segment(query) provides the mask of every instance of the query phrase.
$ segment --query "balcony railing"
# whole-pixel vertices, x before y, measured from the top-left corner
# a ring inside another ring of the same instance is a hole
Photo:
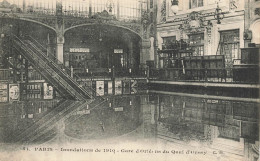
[[[121,77],[135,78],[139,77],[146,78],[147,76],[147,71],[145,68],[139,69],[134,69],[136,70],[129,68],[120,69],[110,68],[97,68],[93,69],[81,68],[75,68],[74,67],[73,72],[82,78],[93,79],[99,78],[106,79],[111,79]]]
[[[88,18],[93,15],[103,12],[105,9],[111,15],[115,16],[119,20],[141,20],[141,10],[147,7],[146,1],[142,0],[137,0],[119,1],[115,0],[110,1],[106,0],[84,1],[78,1],[62,0],[62,11],[64,16]],[[49,0],[29,1],[25,1],[24,5],[22,1],[14,1],[8,0],[4,2],[0,2],[0,12],[19,13],[27,14],[42,15],[48,15],[52,16],[56,15],[56,0]],[[4,5],[1,3],[5,3]]]
[[[259,81],[259,67],[257,66],[251,66],[253,67],[225,68],[213,68],[209,69],[205,68],[170,68],[156,69],[154,68],[149,70],[149,78],[152,79],[162,80],[181,81],[186,81],[207,82],[222,82],[243,83],[258,83]]]

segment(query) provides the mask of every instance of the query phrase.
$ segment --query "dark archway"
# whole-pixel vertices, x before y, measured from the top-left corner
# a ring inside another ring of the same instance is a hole
[[[30,21],[22,19],[10,18],[0,18],[0,28],[1,40],[0,44],[1,44],[0,54],[1,60],[0,60],[3,67],[4,69],[8,65],[5,60],[13,54],[7,52],[3,52],[3,45],[4,40],[9,38],[11,34],[13,34],[19,36],[17,37],[22,37],[26,35],[28,35],[39,42],[39,43],[47,49],[53,54],[55,54],[56,42],[56,31],[52,28],[48,26],[41,23],[39,23],[35,21]],[[4,44],[6,48],[10,48],[12,44]]]
[[[74,27],[69,30],[66,30],[65,35],[64,54],[65,52],[65,65],[67,60],[68,66],[72,66],[75,68],[95,69],[99,68],[101,69],[113,68],[113,67],[117,70],[121,70],[137,69],[140,64],[140,47],[141,37],[136,33],[128,29],[116,26],[111,25],[99,24],[93,24],[89,25],[79,25],[78,27]]]

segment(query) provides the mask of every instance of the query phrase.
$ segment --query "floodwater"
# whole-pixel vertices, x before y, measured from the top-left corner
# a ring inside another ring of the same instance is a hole
[[[200,95],[196,94],[189,94],[174,92],[150,91],[146,91],[136,92],[127,94],[111,95],[104,95],[105,102],[101,104],[96,104],[93,106],[81,106],[83,103],[70,100],[52,100],[24,101],[5,104],[1,104],[0,121],[0,139],[1,151],[9,151],[27,156],[34,156],[36,160],[46,160],[46,152],[54,161],[53,156],[58,160],[56,155],[60,155],[62,160],[77,160],[76,157],[81,158],[90,157],[95,160],[102,156],[110,160],[114,160],[120,158],[137,158],[136,160],[167,160],[246,160],[258,161],[259,153],[259,105],[256,99]],[[35,155],[43,157],[40,159]]]

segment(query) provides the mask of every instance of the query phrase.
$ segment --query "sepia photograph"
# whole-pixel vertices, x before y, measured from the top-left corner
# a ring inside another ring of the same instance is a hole
[[[260,0],[0,0],[0,161],[167,161],[259,161],[259,123],[260,109],[259,88],[260,18]]]

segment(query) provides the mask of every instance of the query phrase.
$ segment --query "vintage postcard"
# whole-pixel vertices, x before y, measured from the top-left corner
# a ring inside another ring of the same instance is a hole
[[[131,160],[142,161],[259,161],[259,98],[260,4],[260,0],[0,0],[0,161],[108,161]]]

